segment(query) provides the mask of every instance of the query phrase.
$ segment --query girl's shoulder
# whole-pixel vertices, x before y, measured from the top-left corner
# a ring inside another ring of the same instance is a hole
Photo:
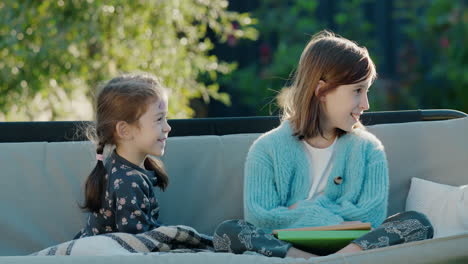
[[[355,129],[351,132],[348,133],[343,136],[344,137],[351,142],[352,142],[352,145],[356,145],[363,149],[367,149],[369,151],[384,151],[384,147],[382,143],[375,135],[370,132],[364,127]]]
[[[109,174],[109,178],[114,180],[119,179],[126,179],[134,182],[141,183],[145,182],[146,178],[154,177],[151,172],[143,169],[132,163],[120,156],[114,151],[106,162],[106,170]],[[147,175],[147,173],[151,175]]]
[[[370,132],[364,127],[360,128],[358,128],[353,130],[352,133],[353,134],[360,139],[365,142],[372,144],[379,145],[379,146],[382,145],[381,141],[373,134]]]
[[[263,134],[256,139],[253,143],[251,147],[251,151],[257,149],[267,150],[280,149],[287,147],[295,146],[299,141],[293,136],[293,132],[288,120],[282,122],[279,126]]]
[[[108,171],[109,178],[108,186],[110,190],[119,190],[132,188],[147,189],[150,187],[147,181],[144,180],[145,175],[143,173],[124,164],[116,164],[113,166],[111,166],[110,171]]]

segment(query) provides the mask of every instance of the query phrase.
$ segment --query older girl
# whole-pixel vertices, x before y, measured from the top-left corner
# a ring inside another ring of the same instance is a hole
[[[365,129],[359,121],[363,112],[369,109],[367,93],[376,76],[375,67],[366,49],[349,40],[325,31],[314,36],[303,51],[291,87],[284,89],[278,98],[283,111],[283,121],[280,126],[266,133],[256,140],[249,151],[245,165],[244,198],[245,220],[233,220],[222,223],[215,232],[214,240],[217,250],[239,253],[248,250],[271,256],[292,256],[308,258],[314,256],[295,248],[288,243],[276,239],[269,233],[274,229],[335,225],[347,222],[369,222],[375,229],[338,252],[340,253],[364,250],[432,237],[432,228],[426,217],[416,212],[407,212],[390,218],[382,225],[387,215],[388,185],[388,168],[384,148],[379,140]]]

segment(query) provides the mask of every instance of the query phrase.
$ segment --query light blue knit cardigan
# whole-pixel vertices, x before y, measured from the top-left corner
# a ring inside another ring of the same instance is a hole
[[[288,121],[284,121],[281,125],[258,138],[250,148],[245,165],[244,196],[244,216],[246,220],[256,226],[270,231],[274,229],[329,225],[339,224],[344,221],[355,221],[370,222],[373,227],[380,225],[386,217],[388,197],[388,168],[386,156],[382,144],[375,136],[363,129],[357,129],[342,136],[336,141],[332,158],[333,166],[323,194],[313,201],[306,200],[311,185],[309,166],[303,143],[292,136],[293,132]],[[292,210],[287,207],[299,202],[297,208]],[[339,177],[343,178],[341,184],[336,184],[335,179]]]

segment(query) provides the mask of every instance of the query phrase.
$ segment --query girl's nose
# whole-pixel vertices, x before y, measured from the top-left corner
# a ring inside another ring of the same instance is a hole
[[[360,104],[360,108],[365,111],[369,109],[370,107],[368,99],[367,93],[364,93],[362,97],[361,98]]]
[[[167,122],[166,125],[163,129],[165,133],[169,133],[170,132],[172,128],[171,127]]]

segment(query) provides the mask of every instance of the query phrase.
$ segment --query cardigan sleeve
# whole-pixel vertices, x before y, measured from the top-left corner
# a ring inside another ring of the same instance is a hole
[[[366,169],[366,173],[365,178],[360,196],[355,203],[345,200],[338,203],[335,202],[323,195],[318,198],[316,202],[322,206],[330,209],[332,212],[341,216],[347,221],[356,221],[369,222],[373,227],[377,227],[379,225],[385,220],[387,213],[388,194],[389,190],[388,167],[384,150],[375,150],[372,154]]]
[[[277,185],[275,181],[275,174],[272,159],[262,151],[257,148],[252,148],[247,157],[244,174],[245,178],[244,183],[244,215],[246,220],[258,227],[268,230],[287,228],[294,228],[312,226],[333,225],[343,222],[343,218],[337,214],[331,211],[326,209],[318,204],[305,201],[301,201],[295,209],[291,210],[286,206],[282,204],[280,195],[277,189]]]

